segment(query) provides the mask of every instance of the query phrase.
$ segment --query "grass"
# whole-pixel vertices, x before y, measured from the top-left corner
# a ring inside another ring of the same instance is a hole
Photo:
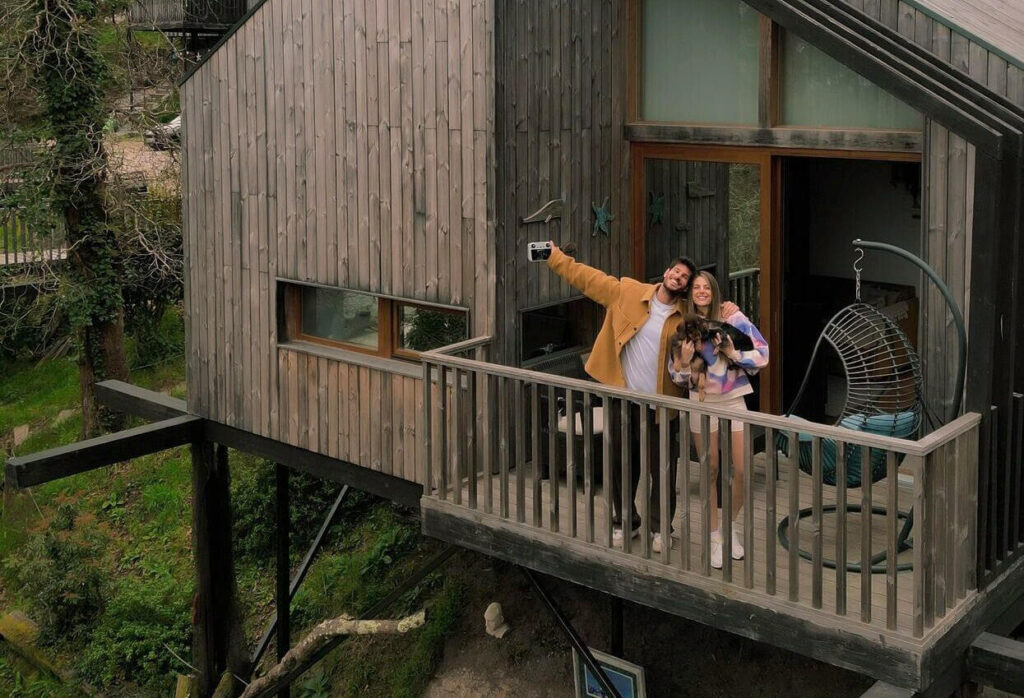
[[[164,649],[175,645],[185,657],[193,570],[191,547],[190,457],[187,448],[177,448],[44,484],[26,492],[6,494],[0,529],[0,560],[18,561],[55,519],[74,518],[74,525],[60,535],[100,551],[94,560],[110,583],[110,598],[94,625],[83,629],[79,641],[61,641],[46,650],[65,668],[82,670],[91,682],[115,695],[166,695],[174,672],[188,671]],[[436,549],[436,544],[420,536],[416,524],[390,504],[367,497],[353,497],[293,602],[295,642],[314,624],[345,612],[359,614],[385,596]],[[463,583],[436,573],[408,593],[384,615],[395,618],[427,606],[427,626],[406,636],[350,639],[298,684],[295,695],[400,696],[419,696],[439,661],[446,638],[461,616]],[[77,368],[74,359],[66,358],[40,364],[12,361],[0,365],[0,436],[16,424],[33,424],[33,435],[16,451],[26,453],[78,440],[81,424],[78,414],[57,426],[51,421],[63,409],[78,407]],[[236,564],[247,638],[257,637],[273,610],[273,556],[240,557]],[[132,373],[131,382],[153,389],[183,393],[184,358],[180,357]],[[63,697],[68,689],[23,678],[0,654],[0,695]],[[0,564],[0,614],[19,607],[33,616],[33,596],[12,584],[11,571]],[[235,493],[255,483],[254,473],[271,466],[260,459],[232,451],[230,456]],[[235,505],[253,506],[271,494],[239,498]],[[311,520],[322,516],[319,505],[306,503],[304,512]],[[296,561],[305,551],[299,543],[293,553]]]

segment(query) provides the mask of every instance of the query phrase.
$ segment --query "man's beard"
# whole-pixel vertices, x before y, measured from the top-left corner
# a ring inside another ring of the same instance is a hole
[[[663,283],[662,285],[665,291],[669,296],[672,301],[675,302],[686,298],[687,292],[687,287],[684,287],[677,291],[674,291],[667,286],[668,285]]]

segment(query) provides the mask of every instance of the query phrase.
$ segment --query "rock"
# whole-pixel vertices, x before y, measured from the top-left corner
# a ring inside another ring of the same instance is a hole
[[[0,636],[8,648],[12,649],[15,655],[34,671],[56,679],[60,678],[55,668],[47,658],[36,648],[35,643],[39,635],[38,627],[30,618],[20,611],[14,611],[0,618]]]
[[[27,439],[30,433],[30,425],[24,425],[16,426],[13,431],[13,446],[17,447],[23,444]]]
[[[77,410],[72,408],[68,408],[60,411],[54,420],[53,423],[54,426],[59,425],[67,421],[77,414]]]
[[[490,635],[499,639],[503,637],[510,629],[504,618],[501,605],[496,602],[492,602],[485,611],[484,615],[486,632]]]

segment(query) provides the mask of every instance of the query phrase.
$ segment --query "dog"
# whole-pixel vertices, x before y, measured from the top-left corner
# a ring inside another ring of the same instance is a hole
[[[739,351],[748,351],[753,349],[753,342],[750,337],[740,331],[734,326],[728,323],[712,321],[693,313],[687,313],[679,324],[670,341],[670,355],[673,361],[673,369],[678,372],[682,369],[679,347],[685,341],[691,342],[695,348],[702,342],[718,342],[720,353],[726,353],[734,348]],[[695,351],[689,363],[691,377],[691,382],[695,381],[700,401],[704,402],[707,374],[707,364],[700,351]]]

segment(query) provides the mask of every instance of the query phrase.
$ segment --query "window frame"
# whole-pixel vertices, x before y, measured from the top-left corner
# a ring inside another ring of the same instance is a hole
[[[409,361],[419,361],[422,352],[398,347],[400,307],[407,306],[465,316],[468,339],[470,323],[470,312],[468,308],[444,305],[371,293],[352,289],[284,280],[278,280],[283,288],[284,328],[287,339],[340,349],[370,356],[399,359]],[[377,302],[378,317],[377,348],[306,333],[302,325],[303,311],[303,288],[315,288],[344,293],[354,293],[375,298]]]

